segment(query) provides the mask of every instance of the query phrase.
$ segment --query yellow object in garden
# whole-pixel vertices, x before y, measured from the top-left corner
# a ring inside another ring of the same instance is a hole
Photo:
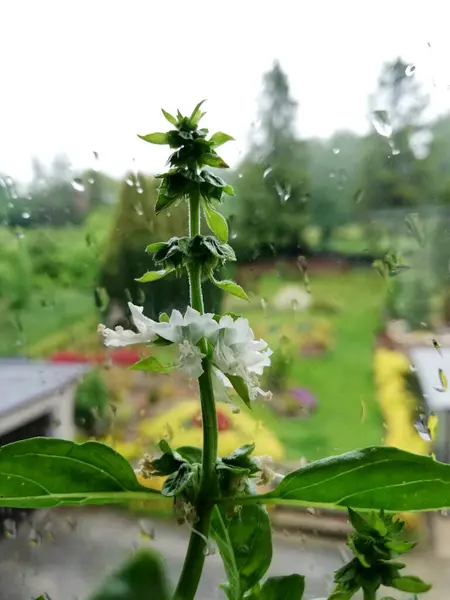
[[[377,389],[377,397],[387,429],[387,434],[384,441],[386,446],[393,446],[417,454],[430,454],[431,448],[431,443],[421,438],[414,426],[414,414],[416,407],[416,401],[414,397],[408,390],[404,377],[410,367],[410,362],[406,356],[400,352],[382,348],[376,351],[374,361],[375,380]],[[403,520],[407,523],[408,527],[413,529],[418,527],[421,519],[420,515],[412,513],[400,514]],[[436,417],[430,417],[428,424],[432,438],[434,440],[437,423]]]
[[[377,388],[377,396],[387,429],[385,445],[392,446],[417,454],[430,454],[430,443],[420,437],[414,426],[414,414],[416,407],[415,397],[408,391],[404,378],[410,367],[410,361],[402,352],[381,348],[376,351],[374,362],[375,380]]]
[[[222,403],[217,403],[217,410],[219,415],[218,454],[222,456],[230,453],[238,447],[252,441],[256,444],[254,455],[269,455],[276,461],[282,460],[284,456],[283,447],[275,435],[263,425],[245,411],[235,415],[229,405]],[[202,446],[202,430],[199,423],[200,405],[198,400],[189,400],[181,402],[166,412],[154,418],[150,418],[141,422],[139,428],[140,438],[147,441],[147,450],[156,445],[161,438],[169,436],[171,444],[174,448],[185,445]]]

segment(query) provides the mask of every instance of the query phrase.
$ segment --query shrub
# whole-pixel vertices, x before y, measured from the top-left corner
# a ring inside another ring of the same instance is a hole
[[[75,421],[77,426],[88,435],[101,435],[108,428],[110,421],[110,415],[108,415],[109,393],[103,378],[98,370],[93,370],[86,375],[81,381],[76,389],[75,398]]]

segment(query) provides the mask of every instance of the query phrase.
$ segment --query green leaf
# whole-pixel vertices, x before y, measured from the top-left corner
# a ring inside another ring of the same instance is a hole
[[[212,283],[224,291],[244,300],[250,301],[246,293],[241,286],[230,280],[224,280],[220,281],[215,279],[210,271],[209,276]]]
[[[157,133],[152,133],[144,135],[138,135],[138,137],[145,141],[153,144],[164,145],[165,145],[169,143],[168,134],[159,132]]]
[[[200,110],[201,107],[206,100],[202,100],[202,101],[198,103],[192,112],[190,117],[190,121],[191,121],[195,124],[197,124],[201,118],[205,113],[202,113]]]
[[[418,577],[414,576],[403,576],[391,580],[390,586],[401,591],[415,593],[422,593],[427,591],[431,589],[431,585],[426,583]]]
[[[190,465],[187,463],[183,463],[180,467],[177,472],[170,475],[164,483],[162,490],[162,494],[168,497],[172,497],[181,493],[186,487],[190,482],[194,475]]]
[[[251,402],[249,394],[248,387],[243,378],[235,375],[225,374],[227,378],[228,378],[234,389],[239,396],[250,409],[251,407]]]
[[[211,136],[211,137],[209,141],[213,143],[215,147],[218,147],[224,144],[229,141],[233,141],[234,139],[233,137],[227,134],[220,131],[215,133]]]
[[[169,321],[169,317],[167,313],[163,312],[159,314],[159,322],[163,322],[168,323]]]
[[[110,447],[95,441],[90,441],[80,444],[61,439],[40,437],[25,440],[6,445],[0,448],[0,506],[14,508],[41,508],[62,505],[106,504],[159,498],[160,494],[140,485],[131,466],[123,457]]]
[[[141,550],[130,558],[104,581],[96,593],[90,596],[89,600],[141,600],[148,597],[154,598],[156,600],[170,600],[171,596],[165,576],[162,564],[155,552],[146,549]]]
[[[157,215],[168,208],[177,201],[177,196],[175,195],[172,197],[166,196],[165,194],[159,193],[158,196],[155,206],[155,212]]]
[[[233,600],[240,600],[244,592],[250,589],[258,582],[268,569],[272,556],[272,545],[270,521],[267,512],[261,504],[243,505],[239,514],[228,520],[216,505],[213,512],[211,533],[218,546],[228,578],[230,588],[233,594],[228,597]]]
[[[391,512],[420,511],[442,509],[450,507],[450,465],[437,462],[433,458],[409,453],[393,447],[371,447],[319,460],[288,474],[275,490],[263,496],[265,502],[300,505],[343,506],[361,510],[385,510]]]
[[[161,279],[170,273],[175,269],[169,268],[164,269],[157,271],[149,271],[139,278],[134,280],[140,283],[147,283],[155,281]]]
[[[226,219],[208,203],[204,201],[203,205],[205,217],[209,228],[219,239],[222,242],[226,243],[228,240],[228,225]]]
[[[222,191],[228,195],[233,196],[235,195],[234,188],[230,185],[228,184],[223,187]]]
[[[258,600],[301,600],[304,592],[304,588],[305,584],[303,575],[293,574],[292,575],[273,577],[267,579],[262,588]]]
[[[177,126],[177,120],[174,116],[164,109],[161,109],[162,112],[164,116],[172,125]]]
[[[165,373],[169,372],[174,369],[175,365],[164,365],[159,362],[154,356],[148,356],[134,364],[130,368],[130,370],[135,370],[151,372],[156,372]]]
[[[165,247],[166,247],[166,242],[158,242],[148,245],[146,248],[146,252],[151,253],[155,253],[159,250]]]
[[[189,446],[184,446],[177,448],[178,454],[185,460],[191,464],[199,463],[200,465],[202,462],[202,449],[197,447]]]
[[[215,154],[211,153],[204,153],[206,154],[202,154],[201,159],[202,164],[204,164],[217,168],[229,168],[229,165],[219,156]]]

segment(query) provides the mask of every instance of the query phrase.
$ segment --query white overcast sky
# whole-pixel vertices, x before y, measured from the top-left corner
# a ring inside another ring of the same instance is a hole
[[[263,74],[277,58],[289,77],[293,96],[299,101],[298,131],[301,136],[327,136],[337,129],[368,130],[367,97],[375,85],[382,63],[399,55],[417,66],[416,75],[431,93],[431,113],[436,114],[450,110],[450,45],[448,0],[220,0],[1,0],[0,45],[0,171],[21,179],[29,178],[31,157],[35,155],[47,162],[58,152],[66,152],[75,168],[92,164],[92,150],[98,151],[102,169],[118,175],[131,165],[134,156],[139,167],[151,172],[163,166],[167,150],[143,143],[134,134],[166,129],[159,109],[190,111],[198,100],[208,98],[205,125],[212,130],[220,129],[234,135],[237,141],[225,148],[223,154],[233,165],[245,151],[248,132],[256,117],[256,102]]]

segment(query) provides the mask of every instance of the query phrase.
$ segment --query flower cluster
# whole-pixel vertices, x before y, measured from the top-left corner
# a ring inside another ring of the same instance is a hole
[[[205,338],[212,349],[212,360],[214,372],[223,385],[227,387],[234,387],[242,398],[242,385],[249,400],[253,400],[259,395],[266,397],[270,396],[270,392],[264,392],[259,386],[259,379],[265,367],[270,365],[270,357],[272,353],[264,340],[254,340],[254,334],[247,320],[241,317],[235,318],[229,315],[222,316],[218,321],[212,313],[201,314],[189,306],[183,316],[178,310],[174,310],[169,318],[164,321],[158,322],[146,317],[142,308],[129,303],[131,316],[137,332],[117,327],[113,330],[99,324],[98,330],[103,336],[105,345],[115,347],[154,342],[159,338],[178,345],[179,357],[177,365],[188,377],[199,378],[203,372],[202,360],[205,356],[197,345],[201,338]]]

